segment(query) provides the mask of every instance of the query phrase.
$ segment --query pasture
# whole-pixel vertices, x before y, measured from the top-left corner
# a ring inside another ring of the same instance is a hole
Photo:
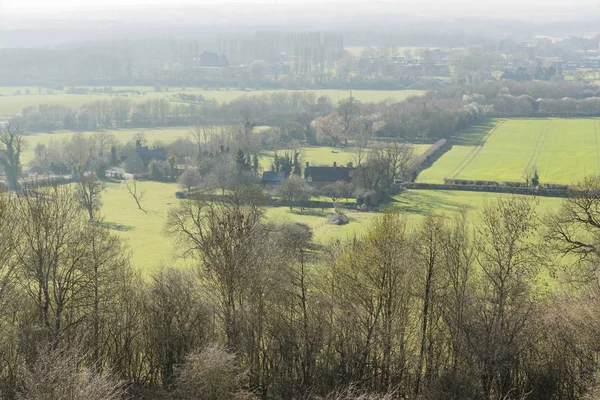
[[[171,238],[165,236],[164,227],[169,209],[177,206],[179,201],[175,197],[175,192],[180,190],[177,184],[150,182],[139,182],[139,188],[146,191],[142,204],[148,213],[139,210],[128,192],[125,184],[109,183],[102,197],[103,205],[101,212],[108,227],[128,242],[131,250],[133,264],[145,272],[150,272],[162,264],[169,265],[185,266],[187,262],[175,258],[175,245]],[[406,191],[395,197],[394,201],[387,206],[390,210],[404,214],[411,223],[419,223],[428,212],[438,212],[450,216],[464,209],[474,221],[478,220],[480,212],[486,200],[491,200],[496,195],[484,193],[451,191]],[[371,212],[347,211],[351,223],[344,226],[335,226],[326,224],[327,217],[334,209],[307,209],[303,211],[296,209],[290,211],[288,207],[269,207],[266,211],[266,218],[278,222],[302,222],[313,228],[315,241],[324,245],[335,239],[344,239],[361,234],[378,214]],[[542,214],[557,208],[562,200],[551,198],[541,198],[538,208],[538,213]]]
[[[140,132],[143,132],[149,144],[152,145],[160,141],[163,145],[167,145],[181,138],[193,138],[190,134],[190,127],[168,127],[166,128],[146,128],[124,129],[106,130],[105,132],[113,135],[117,141],[123,144],[133,139],[134,135]],[[59,143],[70,138],[78,132],[68,131],[59,131],[52,133],[40,133],[25,136],[26,144],[25,150],[22,156],[22,161],[25,165],[34,158],[34,152],[36,144],[43,144],[47,146],[52,142]],[[256,126],[254,131],[259,131],[268,128],[263,126]],[[85,136],[92,136],[95,132],[80,132]]]
[[[172,128],[127,129],[113,130],[108,130],[107,132],[114,135],[118,142],[125,143],[132,139],[136,133],[140,132],[144,133],[149,144],[159,141],[165,144],[171,143],[180,138],[190,137],[190,127],[174,127]],[[53,133],[42,133],[25,136],[26,144],[25,151],[22,156],[22,161],[25,165],[34,158],[34,151],[37,144],[44,144],[46,146],[52,142],[59,143],[71,137],[76,133],[71,131],[61,131]],[[95,132],[82,132],[83,135],[90,136]]]
[[[0,87],[0,118],[10,118],[26,107],[43,104],[62,105],[73,108],[77,108],[87,103],[92,103],[99,100],[108,100],[112,98],[110,94],[70,94],[60,91],[54,91],[54,94],[38,94],[38,87]],[[172,94],[179,93],[201,95],[208,99],[212,99],[219,103],[230,102],[242,96],[257,96],[285,91],[260,90],[256,91],[232,90],[205,90],[198,88],[170,88],[168,92],[164,90],[159,92],[149,87],[113,87],[113,91],[126,90],[139,90],[144,94],[127,97],[136,102],[143,102],[150,99],[169,98]],[[390,99],[397,101],[403,101],[409,96],[422,94],[422,91],[410,90],[381,91],[369,90],[304,90],[298,92],[311,92],[318,96],[328,96],[334,104],[352,95],[356,99],[362,102],[378,102]],[[15,95],[16,91],[21,91],[21,95]],[[27,89],[31,94],[25,95]]]
[[[313,166],[332,166],[335,161],[338,166],[345,166],[350,162],[356,165],[356,155],[353,147],[338,148],[323,146],[304,146],[297,149],[301,155],[300,157],[303,165],[307,162]],[[262,151],[260,159],[261,166],[264,171],[271,170],[271,166],[275,151]],[[417,156],[422,154],[432,145],[426,144],[418,144],[413,146],[414,155]],[[282,156],[287,150],[278,150],[277,153]],[[288,151],[293,154],[294,149],[289,149]]]
[[[430,167],[419,175],[418,182],[442,183],[444,178],[474,180],[515,181],[523,182],[537,170],[541,183],[571,184],[590,174],[598,174],[600,170],[600,120],[595,118],[581,119],[562,118],[518,119],[495,119],[489,124],[474,128],[453,139],[453,147]]]

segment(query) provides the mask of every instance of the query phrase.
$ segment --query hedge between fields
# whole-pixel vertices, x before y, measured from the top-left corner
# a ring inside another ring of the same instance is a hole
[[[407,183],[403,185],[403,189],[422,190],[445,190],[468,191],[515,194],[551,197],[568,197],[569,193],[568,186],[564,185],[556,185],[559,186],[564,186],[564,188],[525,187],[514,187],[498,185],[499,186],[487,185],[472,185],[450,184],[418,183]]]
[[[483,180],[476,180],[454,179],[444,178],[444,184],[449,185],[474,186],[496,187],[519,188],[527,188],[536,189],[525,182],[513,181],[503,181],[503,182]],[[562,184],[557,184],[545,183],[537,186],[537,189],[562,190],[568,190],[570,186]]]
[[[417,179],[419,173],[430,166],[436,161],[452,147],[446,139],[440,139],[433,144],[429,149],[415,159],[412,166],[412,170],[414,171],[412,182]]]

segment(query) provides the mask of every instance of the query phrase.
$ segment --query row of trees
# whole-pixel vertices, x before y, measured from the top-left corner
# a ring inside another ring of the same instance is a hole
[[[225,204],[209,198],[184,200],[169,213],[165,230],[175,241],[174,249],[196,267],[186,271],[163,267],[144,280],[131,268],[126,246],[105,228],[96,208],[94,222],[80,205],[80,197],[67,186],[30,190],[0,196],[0,265],[1,291],[0,389],[4,398],[51,399],[120,399],[127,395],[139,398],[223,399],[238,398],[357,398],[361,392],[382,393],[382,398],[542,399],[596,398],[597,360],[597,260],[599,178],[591,178],[576,187],[557,213],[542,218],[535,213],[536,201],[523,197],[502,197],[487,203],[476,225],[464,213],[451,218],[431,214],[415,226],[396,213],[379,215],[363,236],[321,247],[313,242],[310,228],[301,224],[278,224],[265,220],[259,192],[251,185],[239,186]],[[552,262],[558,255],[572,253],[577,267],[561,269]]]
[[[247,133],[260,124],[272,127],[261,139],[262,146],[274,148],[296,142],[306,142],[313,144],[344,145],[348,140],[367,139],[372,136],[415,138],[446,138],[478,121],[482,117],[494,116],[599,115],[600,91],[596,85],[573,82],[531,82],[500,84],[488,83],[471,86],[451,87],[429,92],[423,97],[412,97],[402,102],[361,103],[352,98],[344,99],[335,104],[327,97],[318,97],[313,93],[275,93],[258,96],[244,96],[220,105],[212,103],[203,105],[175,103],[160,99],[137,103],[125,98],[119,98],[87,104],[76,110],[58,105],[43,105],[29,107],[11,121],[27,131],[49,131],[57,129],[78,130],[93,130],[132,127],[242,125]]]

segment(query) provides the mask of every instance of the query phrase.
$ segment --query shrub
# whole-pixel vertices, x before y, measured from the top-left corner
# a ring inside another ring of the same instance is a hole
[[[233,354],[227,352],[224,347],[212,344],[198,352],[192,353],[187,357],[180,374],[178,385],[180,394],[183,399],[196,400],[223,400],[234,399],[240,390],[242,374],[236,364],[235,357]]]
[[[335,213],[328,218],[327,223],[331,225],[338,225],[338,226],[347,224],[350,222],[348,217],[345,214],[338,212]]]
[[[43,350],[32,368],[26,371],[23,383],[23,389],[19,396],[20,400],[61,400],[65,399],[76,400],[88,400],[92,399],[103,400],[115,400],[123,398],[125,393],[122,384],[115,380],[111,375],[94,371],[85,365],[82,357],[78,354],[76,349],[61,349],[59,350]]]

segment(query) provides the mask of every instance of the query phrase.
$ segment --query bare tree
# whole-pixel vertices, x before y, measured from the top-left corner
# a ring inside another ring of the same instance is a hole
[[[485,205],[482,215],[482,224],[478,227],[475,258],[482,275],[473,310],[470,313],[467,336],[470,349],[480,366],[481,385],[485,398],[492,399],[508,396],[516,387],[515,374],[511,372],[511,367],[536,339],[532,331],[535,324],[535,291],[534,280],[544,263],[540,248],[533,240],[538,224],[535,208],[536,203],[528,198],[516,197],[500,198]]]
[[[115,145],[116,141],[115,137],[111,134],[106,131],[102,130],[101,131],[95,132],[93,138],[95,150],[97,151],[97,154],[101,159],[110,151],[111,147]]]
[[[147,145],[148,141],[144,132],[136,132],[132,138],[132,140],[134,144],[135,145],[139,143],[142,147],[143,146]]]
[[[142,207],[141,202],[145,196],[146,192],[145,190],[138,190],[137,180],[134,177],[127,182],[127,189],[128,191],[135,201],[137,205],[139,210],[141,210],[145,213],[147,214],[147,211]]]
[[[187,193],[190,194],[192,188],[200,184],[201,180],[201,176],[197,169],[192,167],[187,167],[178,179],[178,183],[185,189],[189,192]]]
[[[84,172],[90,161],[93,154],[93,140],[89,139],[80,132],[78,132],[63,142],[63,150],[74,174],[81,176]]]
[[[102,206],[101,195],[106,188],[106,184],[98,178],[94,172],[88,172],[88,173],[81,175],[76,184],[76,194],[81,205],[88,213],[90,221],[94,221],[96,212],[97,213]]]
[[[73,311],[73,307],[80,305],[89,282],[85,261],[89,255],[90,247],[90,225],[69,186],[56,187],[28,189],[17,197],[14,209],[15,216],[19,221],[19,231],[21,239],[16,247],[16,258],[18,266],[20,283],[33,303],[39,327],[54,348],[83,321]]]
[[[236,393],[241,390],[241,382],[242,374],[236,362],[235,355],[228,352],[222,346],[216,345],[212,345],[193,353],[188,356],[184,363],[179,381],[180,391],[183,399],[196,400],[227,400],[235,398]]]
[[[206,145],[206,139],[204,127],[200,126],[195,126],[190,129],[190,134],[196,143],[197,147],[197,151],[198,157],[201,153],[202,151],[203,135],[204,137],[204,141]]]
[[[183,271],[172,268],[164,268],[153,275],[151,283],[145,292],[144,307],[147,337],[156,367],[159,371],[162,382],[165,387],[171,389],[175,382],[176,368],[184,363],[186,356],[192,351],[205,345],[211,327],[208,309],[202,297],[206,295],[198,284],[196,271]]]
[[[431,332],[434,328],[432,323],[438,319],[434,315],[436,303],[434,305],[438,284],[439,270],[442,264],[442,244],[445,234],[445,228],[443,218],[435,215],[428,215],[424,221],[417,235],[416,252],[418,262],[422,273],[418,288],[422,302],[420,342],[420,347],[416,373],[415,392],[416,396],[420,393],[423,374],[427,385],[431,379],[433,364],[433,345]],[[422,372],[425,367],[425,373]]]
[[[1,126],[0,127],[0,148],[0,165],[3,166],[7,180],[8,186],[11,189],[16,190],[19,186],[18,181],[21,174],[22,167],[20,158],[25,146],[25,140],[20,130],[17,126],[10,124]]]
[[[355,100],[351,97],[340,101],[337,108],[337,112],[342,122],[344,132],[347,136],[350,132],[351,128],[354,123],[358,113],[358,106]]]
[[[122,384],[108,373],[100,373],[85,365],[85,357],[78,352],[78,347],[71,344],[69,348],[53,349],[47,349],[39,353],[39,357],[31,369],[26,370],[23,389],[19,398],[23,400],[60,400],[64,399],[79,400],[97,399],[102,400],[119,400],[125,397],[125,390]]]
[[[222,203],[194,199],[183,201],[179,207],[170,211],[166,226],[166,232],[176,238],[183,256],[197,257],[199,264],[218,292],[219,303],[223,317],[227,344],[233,348],[240,346],[241,327],[239,321],[240,316],[238,312],[243,303],[248,286],[258,276],[257,271],[261,261],[269,252],[262,247],[266,242],[265,238],[269,230],[261,221],[263,215],[260,206],[243,204],[238,202]]]
[[[16,247],[20,241],[18,228],[19,222],[15,217],[14,212],[14,200],[8,195],[0,191],[0,310],[4,310],[7,302],[9,302],[14,295],[16,283],[15,281],[16,257]]]
[[[569,196],[563,203],[557,212],[551,214],[545,219],[546,229],[545,237],[551,245],[551,250],[562,256],[573,255],[576,262],[575,268],[571,269],[571,275],[570,279],[582,282],[597,280],[598,262],[600,255],[600,177],[590,176],[570,188]]]
[[[354,148],[353,146],[355,156],[354,159],[356,166],[360,166],[368,155],[369,147],[369,143],[371,136],[367,134],[358,134],[354,141]]]
[[[211,141],[216,138],[217,134],[217,127],[213,125],[203,124],[205,125],[196,125],[190,129],[190,134],[197,146],[197,151],[199,157],[202,151],[202,144],[206,148],[208,148],[209,141]]]
[[[276,191],[277,195],[288,203],[290,210],[293,210],[294,203],[299,203],[302,210],[304,209],[303,203],[312,197],[312,189],[306,181],[299,177],[292,175],[278,185]]]

